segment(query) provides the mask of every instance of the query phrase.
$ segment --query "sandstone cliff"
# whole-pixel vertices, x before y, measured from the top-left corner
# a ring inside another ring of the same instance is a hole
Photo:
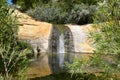
[[[29,16],[25,14],[18,11],[16,11],[15,14],[16,14],[18,18],[19,24],[18,36],[20,40],[24,40],[31,44],[33,47],[35,56],[35,58],[38,53],[38,49],[39,49],[41,54],[39,59],[35,60],[32,64],[28,71],[28,74],[32,77],[43,76],[48,75],[52,73],[49,63],[49,59],[46,53],[47,51],[47,54],[50,50],[50,46],[53,44],[50,44],[53,33],[54,27],[52,24],[46,22],[42,22],[32,18]],[[88,36],[88,31],[92,29],[92,25],[69,25],[71,24],[63,26],[69,28],[70,31],[67,32],[71,32],[71,34],[73,38],[72,40],[74,48],[74,52],[81,53],[93,53],[94,48],[91,47],[91,41],[89,41]],[[57,43],[55,47],[59,46],[58,45],[58,39],[56,39],[56,43]],[[57,31],[55,31],[55,34],[59,32]],[[60,34],[56,35],[56,37],[60,36],[58,35]],[[66,33],[66,30],[65,31]],[[35,76],[32,76],[33,75]]]
[[[25,40],[33,46],[35,53],[38,53],[37,52],[37,48],[38,46],[41,50],[41,52],[46,52],[48,48],[48,45],[51,32],[52,28],[52,24],[47,23],[45,22],[41,22],[34,19],[25,14],[22,13],[18,11],[15,12],[18,18],[19,24],[18,36],[20,40]],[[32,78],[32,77],[36,77],[43,76],[51,74],[50,65],[49,67],[48,57],[47,55],[43,53],[43,54],[40,55],[40,59],[38,59],[32,62],[31,66],[29,67],[27,72],[28,76]],[[36,55],[38,54],[36,54],[34,54]]]

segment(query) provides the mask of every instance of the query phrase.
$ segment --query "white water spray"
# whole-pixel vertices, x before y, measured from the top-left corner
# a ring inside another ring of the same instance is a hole
[[[58,57],[59,61],[59,66],[62,67],[64,66],[64,62],[65,54],[65,49],[64,38],[64,34],[62,32],[59,37],[59,40],[57,52],[59,56],[58,55],[59,59]]]

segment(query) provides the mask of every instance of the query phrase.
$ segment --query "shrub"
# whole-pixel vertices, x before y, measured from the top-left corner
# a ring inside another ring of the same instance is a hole
[[[100,75],[97,76],[101,78],[100,80],[120,80],[119,76],[118,75],[120,68],[120,34],[120,25],[119,21],[120,17],[120,4],[119,0],[108,0],[108,2],[99,3],[99,7],[98,8],[99,10],[95,13],[94,20],[95,26],[94,24],[95,31],[91,32],[90,33],[90,38],[94,40],[94,44],[96,51],[95,49],[94,54],[85,64],[80,61],[75,62],[69,66],[69,69],[76,73],[83,71],[84,69],[81,68],[81,64],[84,68],[84,66],[88,66],[87,68],[91,67],[96,70],[97,68],[97,70]],[[86,72],[89,73],[89,72],[90,71]],[[99,80],[98,78],[97,80]]]
[[[4,0],[0,0],[0,74],[5,77],[8,78],[10,74],[11,75],[13,76],[22,75],[19,73],[22,73],[23,75],[23,73],[26,69],[27,66],[29,62],[29,59],[27,58],[27,54],[31,53],[31,49],[27,47],[27,43],[26,46],[23,47],[23,43],[20,42],[17,37],[17,28],[18,30],[17,24],[17,20],[15,16],[14,14],[13,16],[13,12],[15,12],[11,9],[9,7],[5,1]]]
[[[120,55],[119,57],[120,53],[120,34],[119,36],[120,32],[120,25],[119,21],[120,17],[120,4],[119,0],[108,0],[108,2],[103,2],[105,3],[100,4],[99,9],[99,11],[97,11],[95,16],[94,21],[96,24],[94,27],[95,27],[96,31],[90,33],[90,37],[94,40],[95,47],[96,49],[94,58],[92,59],[92,63],[96,65],[104,70],[104,74],[103,75],[107,77],[111,77],[114,74],[118,74],[116,73],[120,71],[119,70],[120,60],[119,62]],[[114,61],[108,62],[102,61],[102,60],[101,56],[105,54],[114,56],[116,57],[111,59]],[[105,23],[98,24],[98,22],[103,22]],[[98,30],[99,28],[99,32]],[[99,65],[100,64],[102,65]]]
[[[67,13],[63,11],[61,7],[56,4],[45,4],[47,5],[39,6],[37,8],[27,11],[27,12],[29,15],[34,17],[35,18],[39,19],[39,20],[53,23],[61,23],[61,24],[65,23],[65,17]]]
[[[74,5],[72,9],[68,10],[64,9],[65,8],[61,5],[65,5],[61,3],[60,4],[56,3],[51,3],[53,4],[49,4],[42,6],[38,6],[37,8],[33,9],[32,9],[26,12],[29,14],[29,15],[42,21],[51,22],[51,23],[60,24],[70,23],[81,24],[91,23],[92,21],[92,15],[93,17],[95,10],[96,12],[96,6],[94,5],[89,6],[82,4],[78,4]]]
[[[61,0],[62,4],[63,2],[66,8],[67,9],[71,9],[75,6],[74,5],[78,4],[78,5],[82,4],[89,5],[95,5],[100,1],[102,0]]]
[[[73,7],[68,14],[66,18],[66,23],[70,23],[81,24],[85,24],[93,22],[92,18],[94,14],[94,13],[96,10],[96,6],[94,5],[89,6],[87,5],[82,4],[80,5],[81,4],[77,4],[73,6]]]
[[[13,4],[20,6],[19,10],[24,11],[22,12],[29,10],[29,9],[37,7],[39,5],[45,4],[51,1],[49,0],[12,0]]]

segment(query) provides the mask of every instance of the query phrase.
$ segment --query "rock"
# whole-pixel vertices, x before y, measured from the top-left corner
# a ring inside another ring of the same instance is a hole
[[[46,22],[42,22],[34,19],[27,15],[18,11],[16,11],[15,14],[17,15],[19,23],[18,37],[20,40],[24,40],[31,44],[34,50],[34,52],[36,60],[33,61],[30,66],[27,72],[28,72],[28,76],[32,78],[35,77],[45,76],[51,74],[52,72],[49,61],[50,60],[48,55],[46,54],[51,51],[50,48],[51,50],[50,46],[53,44],[50,44],[51,41],[53,37],[52,37],[54,32],[54,38],[55,40],[51,42],[55,43],[56,46],[52,47],[56,49],[58,49],[59,48],[55,48],[58,46],[58,41],[57,37],[61,34],[55,34],[59,32],[53,30],[58,30],[51,24]],[[66,35],[66,38],[68,41],[69,46],[71,42],[73,44],[70,46],[74,47],[74,52],[79,53],[93,53],[94,48],[92,46],[92,41],[89,40],[88,35],[89,30],[91,30],[93,29],[91,24],[85,25],[79,26],[81,25],[69,25],[71,24],[63,26],[69,28],[68,32],[67,29],[65,30],[67,35],[68,35],[70,29],[70,33],[71,32],[68,37]],[[40,53],[40,55],[38,59],[37,58],[38,53]],[[69,48],[68,50],[72,49],[73,48]],[[72,40],[69,40],[70,37],[71,39]],[[67,43],[67,41],[65,42]],[[54,50],[56,51],[58,50]],[[53,61],[52,63],[54,63]],[[57,42],[54,42],[55,41]]]
[[[51,39],[52,29],[52,27],[53,29],[52,24],[45,22],[41,22],[34,19],[25,14],[18,12],[18,16],[19,24],[19,26],[20,24],[18,33],[19,39],[30,41],[28,42],[31,43],[33,47],[37,47],[37,46],[39,47],[41,52],[49,52],[49,42],[50,42],[49,40]],[[67,27],[71,30],[73,36],[73,40],[74,44],[73,43],[75,50],[75,52],[83,52],[92,53],[94,49],[92,46],[92,44],[88,38],[88,32],[93,29],[92,26],[92,24],[87,24],[89,25],[64,25]]]
[[[33,47],[39,47],[41,52],[47,52],[49,48],[48,48],[50,36],[51,36],[52,26],[52,24],[45,22],[43,22],[37,21],[33,19],[25,14],[18,12],[18,16],[19,26],[18,35],[19,39],[28,41],[31,45],[32,44]]]
[[[28,69],[27,73],[29,77],[29,78],[36,77],[44,76],[48,75],[52,73],[49,65],[48,57],[46,53],[41,53],[43,52],[47,52],[49,48],[49,40],[51,36],[52,26],[52,24],[45,22],[41,22],[34,19],[25,14],[22,13],[18,11],[15,12],[18,18],[19,24],[18,37],[21,41],[22,40],[26,41],[32,45],[34,50],[35,56],[36,59],[38,53],[38,49],[39,49],[40,55],[38,59],[37,60],[35,59],[31,64]]]
[[[88,24],[86,25],[67,25],[65,26],[69,27],[72,33],[73,37],[73,42],[76,54],[77,53],[93,53],[93,50],[95,50],[92,46],[92,41],[88,38],[89,32],[89,31],[93,30],[92,24]]]

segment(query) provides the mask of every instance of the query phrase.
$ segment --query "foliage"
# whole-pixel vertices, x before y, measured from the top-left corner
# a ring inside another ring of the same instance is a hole
[[[85,3],[83,4],[93,5],[97,4],[97,2],[101,1],[99,0],[62,0],[60,1],[70,4],[74,3],[72,4],[78,4]]]
[[[8,75],[8,77],[1,75],[0,76],[0,80],[27,80],[27,77],[24,75],[18,76]]]
[[[118,54],[120,52],[119,49],[120,51],[119,47],[120,43],[119,40],[120,42],[120,35],[119,37],[120,30],[119,32],[120,26],[119,22],[120,16],[120,5],[119,0],[113,0],[115,1],[109,0],[109,2],[105,4],[100,6],[99,9],[99,11],[97,12],[95,17],[94,20],[95,23],[102,22],[106,22],[104,23],[99,24],[95,26],[96,30],[96,32],[92,33],[91,34],[91,39],[92,37],[95,41],[95,43],[97,51],[99,51],[105,54]],[[97,26],[99,25],[99,27]]]
[[[92,18],[94,14],[94,13],[96,10],[96,6],[94,5],[89,6],[87,5],[82,4],[80,5],[81,4],[77,4],[73,6],[73,7],[68,14],[66,18],[66,23],[70,23],[81,24],[85,24],[93,22]]]
[[[102,0],[80,0],[82,3],[90,5],[95,5],[100,1]]]
[[[37,6],[41,6],[48,3],[53,4],[51,3],[63,4],[60,6],[64,8],[63,9],[69,10],[72,9],[75,4],[82,4],[82,3],[86,5],[95,5],[101,0],[12,0],[13,3],[18,5],[21,6],[20,10],[24,11],[28,10],[32,8],[36,8]]]
[[[75,4],[79,4],[77,5],[81,4],[90,5],[95,5],[100,1],[102,0],[61,0],[62,4],[63,2],[67,10],[68,9],[72,9]]]
[[[104,23],[98,24],[95,26],[94,26],[96,29],[96,31],[92,33],[91,31],[91,37],[94,41],[95,47],[96,49],[94,58],[92,59],[92,63],[95,64],[99,64],[101,63],[101,65],[97,65],[101,68],[105,70],[104,75],[111,77],[110,76],[114,73],[119,72],[119,68],[120,62],[119,60],[120,56],[119,58],[120,52],[120,35],[119,37],[120,31],[120,26],[119,22],[120,16],[120,4],[119,0],[107,0],[109,1],[103,4],[100,4],[99,10],[101,10],[97,12],[95,17],[94,20],[95,23],[101,22],[105,22]],[[112,62],[106,62],[102,60],[102,56],[105,54],[109,55],[110,54],[115,54],[113,55],[112,56],[116,55]],[[96,59],[98,62],[96,63]]]
[[[106,54],[112,53],[113,54],[118,54],[120,52],[119,50],[120,44],[119,40],[120,42],[120,38],[119,34],[120,32],[119,30],[120,26],[119,22],[120,16],[120,4],[118,0],[117,2],[119,3],[113,2],[115,1],[110,1],[108,5],[107,3],[107,6],[104,6],[104,5],[100,7],[100,10],[95,17],[96,17],[95,20],[95,22],[98,22],[96,23],[105,21],[107,22],[100,25],[101,26],[100,31],[96,30],[97,31],[96,35],[94,32],[94,34],[90,34],[93,36],[91,36],[95,41],[96,46],[97,44],[96,48],[100,51],[100,50]]]
[[[28,48],[27,44],[23,48],[23,43],[18,40],[17,35],[17,31],[18,27],[17,26],[17,22],[16,22],[17,20],[15,16],[16,15],[13,15],[14,10],[10,9],[6,2],[7,1],[1,0],[0,1],[0,74],[8,79],[9,75],[15,76],[19,75],[20,77],[26,69],[27,66],[29,62],[29,59],[27,58],[27,54],[31,53],[31,49],[30,47]]]
[[[96,50],[95,50],[93,55],[85,64],[78,62],[76,67],[76,65],[74,63],[76,63],[76,60],[72,65],[71,63],[71,67],[69,67],[69,69],[75,71],[75,73],[77,73],[76,70],[80,72],[81,72],[81,65],[83,64],[85,66],[91,67],[95,69],[97,69],[98,72],[101,72],[99,76],[97,77],[101,77],[104,80],[120,80],[115,78],[117,78],[116,76],[118,72],[119,74],[120,64],[120,33],[120,25],[119,21],[120,17],[120,1],[118,0],[108,0],[108,2],[99,3],[98,11],[96,13],[94,17],[94,21],[95,25],[94,26],[95,30],[92,32],[90,32],[90,38],[94,40],[94,45]],[[87,73],[89,73],[88,71]],[[97,80],[99,80],[98,78]]]
[[[67,13],[63,11],[61,7],[56,4],[53,5],[49,4],[45,4],[47,5],[39,6],[36,8],[32,10],[29,10],[27,13],[31,16],[35,17],[35,18],[40,20],[43,21],[54,23],[64,23],[65,21],[65,17],[67,14]]]
[[[13,3],[18,5],[22,8],[20,8],[21,11],[25,11],[31,8],[33,8],[37,6],[37,3],[39,3],[38,0],[13,0]]]
[[[21,6],[20,10],[25,11],[27,11],[29,15],[40,20],[48,22],[55,23],[55,24],[57,23],[62,24],[67,23],[84,24],[93,22],[92,18],[96,9],[97,6],[95,6],[99,1],[103,1],[101,0],[16,0],[16,3]]]
[[[29,10],[29,9],[37,7],[39,4],[39,6],[43,4],[45,4],[51,1],[47,0],[12,0],[13,3],[20,6],[20,10],[24,12],[25,11]]]
[[[68,72],[64,73],[66,72],[63,72],[59,73],[53,74],[43,77],[38,78],[40,77],[38,77],[31,80],[99,80],[95,78],[97,77],[93,74],[83,74],[77,73],[72,76],[71,77],[71,73],[66,73]],[[78,77],[79,77],[79,78],[78,79]],[[101,80],[102,80],[102,79],[101,78]]]
[[[72,9],[68,11],[69,10],[64,9],[64,7],[62,5],[64,4],[60,3],[61,4],[55,3],[51,3],[53,4],[47,4],[42,6],[38,6],[37,8],[29,10],[30,11],[27,11],[28,14],[33,17],[42,21],[51,22],[51,23],[60,24],[70,23],[81,24],[91,23],[92,21],[92,17],[94,13],[96,10],[96,6],[94,5],[89,6],[82,4],[78,4],[74,5]]]

